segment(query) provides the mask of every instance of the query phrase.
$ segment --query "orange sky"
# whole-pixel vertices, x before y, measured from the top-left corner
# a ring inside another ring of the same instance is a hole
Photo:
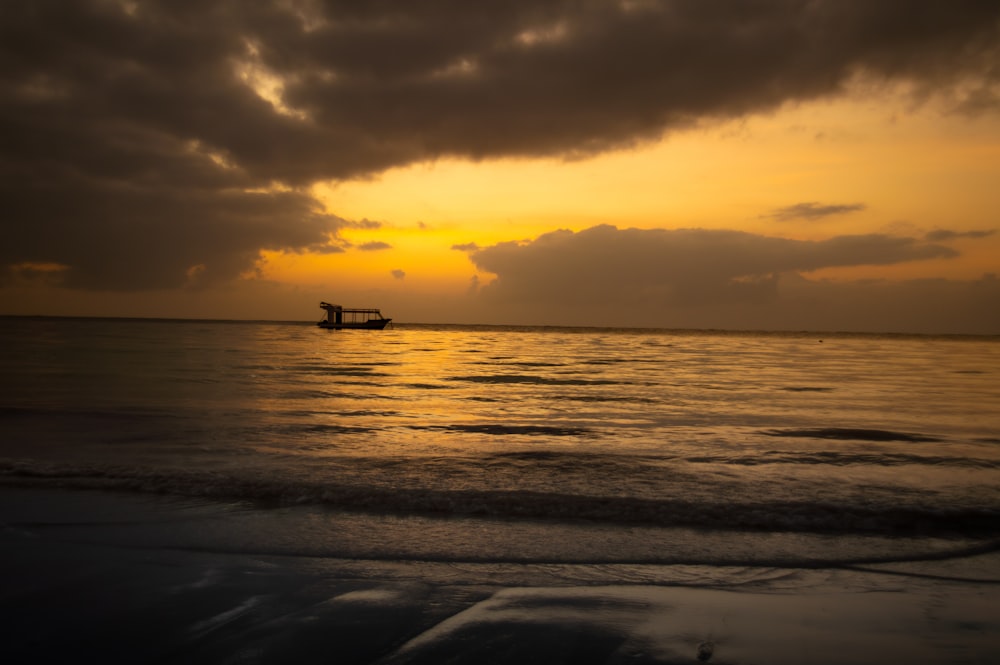
[[[83,0],[12,7],[0,29],[0,57],[11,64],[0,77],[1,173],[0,313],[312,320],[319,300],[382,309],[396,321],[1000,333],[1000,93],[1000,6],[971,0],[883,0],[877,3],[795,0],[708,4],[683,0],[567,4],[556,0],[400,5],[292,2],[175,4]],[[600,314],[580,304],[600,301]]]
[[[878,233],[918,236],[943,227],[960,232],[995,229],[1000,199],[1000,122],[995,117],[973,118],[948,113],[937,104],[915,108],[904,96],[884,94],[881,99],[848,99],[801,104],[778,112],[669,135],[656,142],[583,160],[517,159],[486,161],[444,160],[394,169],[368,180],[317,184],[314,191],[331,212],[348,219],[379,221],[382,228],[344,231],[343,236],[353,243],[384,242],[392,248],[330,255],[267,253],[262,272],[270,279],[308,287],[337,281],[356,289],[364,285],[393,289],[392,270],[404,270],[407,287],[422,291],[462,291],[476,270],[463,252],[451,249],[453,245],[527,240],[556,229],[581,230],[604,222],[623,228],[733,228],[765,235],[816,240],[836,235]],[[942,277],[952,279],[975,279],[1000,269],[1000,235],[959,241],[961,257],[882,266],[857,266],[816,271],[813,276],[833,279]],[[865,210],[814,221],[780,221],[767,216],[771,210],[799,201],[864,202]]]

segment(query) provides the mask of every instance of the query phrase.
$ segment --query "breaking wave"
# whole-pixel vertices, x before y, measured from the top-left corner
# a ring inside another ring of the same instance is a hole
[[[884,536],[1000,537],[1000,512],[986,508],[936,506],[930,509],[917,506],[893,507],[862,501],[756,501],[752,500],[716,502],[675,497],[660,499],[619,496],[587,496],[558,492],[476,489],[389,488],[286,479],[272,473],[238,475],[224,472],[117,466],[104,467],[21,461],[0,462],[0,483],[8,485],[110,490],[223,500],[240,500],[275,505],[315,504],[343,510],[382,514],[464,516],[517,520],[587,521],[613,525],[639,525],[749,531],[876,534]]]

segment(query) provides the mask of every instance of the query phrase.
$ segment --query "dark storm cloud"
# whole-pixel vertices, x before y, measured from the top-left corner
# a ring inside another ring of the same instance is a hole
[[[266,1],[36,0],[3,3],[0,13],[0,194],[4,199],[0,264],[56,263],[69,286],[119,289],[167,287],[231,278],[252,267],[261,249],[342,251],[337,232],[349,222],[324,213],[306,189],[314,181],[367,176],[393,166],[447,155],[474,158],[541,155],[577,156],[634,144],[709,119],[725,119],[839,92],[853,76],[910,81],[918,91],[973,90],[975,98],[961,100],[968,108],[995,110],[999,4],[988,0],[884,0],[752,0],[718,3],[699,0],[612,2],[555,0],[376,2],[301,0]]]
[[[804,220],[813,221],[827,217],[841,215],[866,210],[866,205],[861,203],[849,204],[822,204],[815,202],[803,202],[773,210],[764,217],[782,221]]]
[[[498,276],[483,292],[494,299],[518,302],[548,302],[554,306],[628,302],[638,305],[659,305],[696,302],[707,303],[735,300],[765,300],[772,297],[777,275],[823,268],[868,265],[892,265],[900,262],[957,256],[955,250],[909,238],[874,235],[839,236],[823,241],[803,241],[762,236],[736,231],[693,229],[671,230],[618,229],[604,224],[577,233],[557,230],[527,243],[501,243],[475,252],[470,257],[479,269]]]
[[[261,249],[284,249],[341,252],[340,246],[329,244],[329,235],[336,227],[338,218],[318,213],[311,198],[294,192],[256,193],[228,190],[184,189],[182,195],[169,189],[130,187],[128,183],[80,182],[87,178],[75,174],[56,179],[22,181],[16,188],[10,180],[2,185],[5,209],[0,257],[10,264],[31,261],[51,261],[68,266],[65,277],[70,285],[85,288],[112,288],[129,289],[164,288],[190,284],[193,270],[201,284],[233,277],[252,267]]]

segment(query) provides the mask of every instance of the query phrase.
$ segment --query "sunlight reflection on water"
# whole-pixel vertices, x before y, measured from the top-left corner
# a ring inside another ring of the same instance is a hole
[[[4,453],[20,476],[65,475],[129,488],[326,502],[375,510],[431,511],[687,524],[757,524],[756,528],[902,528],[982,528],[999,509],[1000,428],[1000,345],[993,339],[880,336],[409,326],[383,331],[329,331],[293,324],[84,320],[67,330],[46,319],[5,320],[3,355],[13,380],[5,384]]]

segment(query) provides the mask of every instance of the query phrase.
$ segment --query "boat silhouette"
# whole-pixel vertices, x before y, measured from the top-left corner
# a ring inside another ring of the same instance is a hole
[[[326,316],[317,323],[319,327],[329,329],[367,329],[380,330],[385,328],[392,318],[383,317],[379,309],[375,308],[347,308],[337,305],[321,302],[319,307],[327,312]]]

